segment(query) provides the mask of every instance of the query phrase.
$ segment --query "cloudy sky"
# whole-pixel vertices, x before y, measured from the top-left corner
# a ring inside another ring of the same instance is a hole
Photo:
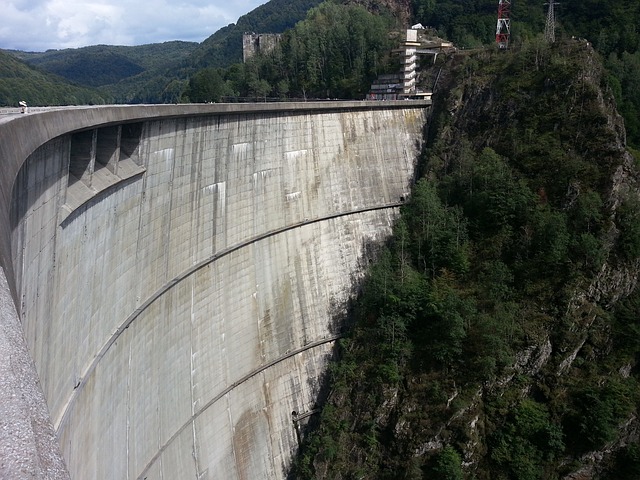
[[[28,51],[69,48],[100,44],[119,45],[137,45],[175,40],[195,41],[200,42],[225,25],[236,22],[240,17],[268,0],[91,0],[87,1],[73,0],[0,0],[0,48]]]

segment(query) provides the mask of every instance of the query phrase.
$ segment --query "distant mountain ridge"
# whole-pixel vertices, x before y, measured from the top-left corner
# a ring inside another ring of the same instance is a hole
[[[239,18],[237,23],[223,27],[201,43],[176,41],[138,46],[120,46],[100,45],[83,47],[75,49],[51,50],[39,53],[35,52],[9,51],[9,53],[29,64],[83,86],[101,89],[103,96],[111,98],[117,103],[157,103],[177,101],[176,95],[191,74],[205,67],[225,67],[242,61],[242,37],[245,32],[281,33],[303,19],[311,8],[320,4],[322,0],[271,0]]]
[[[9,52],[30,64],[65,78],[69,81],[92,87],[96,87],[113,84],[146,71],[161,71],[172,66],[176,66],[193,52],[199,44],[195,42],[172,41],[162,43],[133,46],[120,46],[100,45],[83,47],[74,49],[50,50],[41,53],[13,51]]]

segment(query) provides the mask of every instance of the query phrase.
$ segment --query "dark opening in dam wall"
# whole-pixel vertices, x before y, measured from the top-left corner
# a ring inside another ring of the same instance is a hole
[[[423,101],[237,105],[115,106],[49,111],[0,123],[0,157],[7,166],[0,178],[0,258],[14,303],[50,414],[51,422],[71,478],[283,478],[298,443],[291,412],[307,413],[315,409],[320,380],[339,333],[339,322],[364,270],[368,245],[383,242],[410,188],[429,108]]]

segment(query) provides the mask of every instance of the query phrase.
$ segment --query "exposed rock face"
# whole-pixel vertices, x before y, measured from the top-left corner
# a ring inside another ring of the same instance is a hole
[[[470,269],[456,275],[455,264],[425,280],[424,289],[439,288],[439,281],[458,289],[460,302],[470,300],[466,311],[449,302],[447,312],[461,312],[469,345],[461,349],[468,356],[484,350],[474,347],[469,331],[484,335],[475,342],[494,341],[496,353],[508,342],[511,349],[508,361],[490,352],[479,358],[451,358],[447,364],[428,363],[430,339],[412,332],[411,328],[430,330],[419,323],[452,317],[424,314],[431,311],[439,290],[413,309],[418,311],[406,325],[411,350],[404,370],[399,359],[385,379],[390,361],[382,357],[378,365],[368,360],[378,353],[365,343],[382,338],[379,350],[398,338],[384,333],[396,326],[389,318],[399,310],[383,305],[379,318],[368,312],[344,352],[346,363],[364,365],[353,377],[339,367],[334,398],[330,398],[329,427],[320,427],[320,441],[341,437],[351,453],[329,457],[321,451],[313,458],[320,478],[378,478],[390,471],[402,472],[405,478],[420,478],[426,472],[439,479],[443,452],[456,451],[466,476],[479,479],[516,478],[526,469],[537,478],[587,479],[615,471],[618,453],[638,440],[638,370],[636,354],[622,353],[620,332],[626,328],[617,315],[621,305],[633,312],[640,262],[632,232],[640,222],[635,207],[639,198],[637,160],[627,151],[623,121],[616,109],[596,53],[583,40],[551,45],[531,43],[514,52],[487,51],[458,54],[444,66],[435,98],[435,130],[430,132],[424,177],[440,187],[440,195],[466,213],[475,235]],[[486,207],[518,216],[517,210],[499,210],[506,205],[533,205],[520,222],[505,223],[503,231],[488,222],[483,230],[476,225],[487,219],[476,211]],[[494,299],[500,296],[488,290],[492,278],[473,275],[497,260],[515,306]],[[496,332],[473,329],[484,315],[495,318],[505,315],[504,308],[516,309],[501,343]],[[496,189],[483,190],[481,170],[495,168],[493,182],[504,183],[511,197]],[[388,302],[407,301],[399,288]],[[424,216],[417,228],[435,228]],[[352,387],[340,387],[344,377],[352,379]],[[396,241],[405,248],[402,228]],[[401,250],[400,271],[407,255]],[[410,230],[409,239],[421,234]],[[491,240],[483,244],[482,233]],[[543,250],[553,257],[537,255]]]

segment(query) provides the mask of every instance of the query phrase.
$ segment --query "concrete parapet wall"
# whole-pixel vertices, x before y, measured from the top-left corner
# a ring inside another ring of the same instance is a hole
[[[0,131],[17,136],[14,150],[0,143],[0,157],[9,167],[0,179],[0,218],[9,233],[0,237],[0,259],[3,263],[71,478],[282,478],[298,443],[291,413],[314,410],[320,378],[333,349],[348,302],[370,254],[369,246],[381,242],[389,233],[399,203],[408,195],[427,113],[425,105],[411,102],[343,102],[337,103],[246,106],[172,106],[81,109],[40,114],[0,125]],[[34,127],[36,140],[20,138],[20,128]]]

